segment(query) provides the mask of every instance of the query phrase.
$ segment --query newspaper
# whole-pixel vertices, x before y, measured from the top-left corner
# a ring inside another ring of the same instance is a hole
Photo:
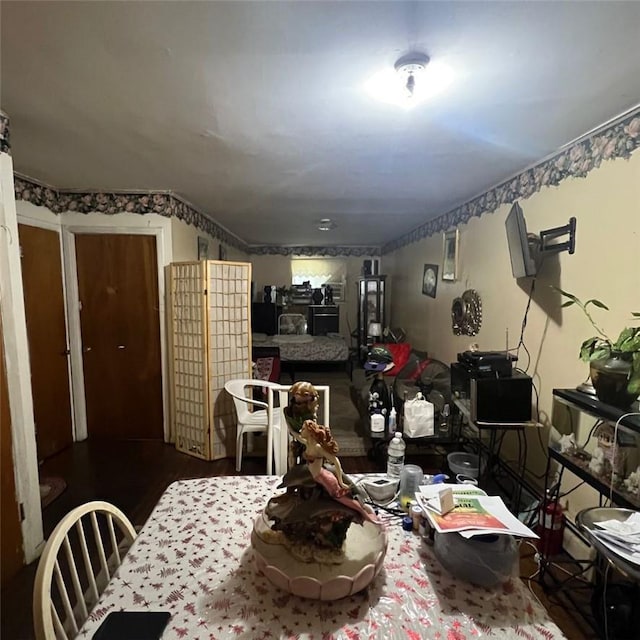
[[[443,515],[436,512],[429,503],[432,496],[436,495],[439,490],[437,485],[431,485],[437,488],[422,487],[416,498],[434,527],[440,533],[458,532],[461,536],[468,538],[479,535],[496,534],[510,535],[529,538],[539,538],[536,534],[513,515],[509,511],[500,497],[494,496],[486,496],[483,491],[477,488],[464,485],[453,485],[454,501],[454,509]]]
[[[593,528],[589,530],[598,540],[610,550],[627,561],[636,565],[640,565],[640,513],[633,513],[624,521],[610,520],[593,523],[599,528]]]

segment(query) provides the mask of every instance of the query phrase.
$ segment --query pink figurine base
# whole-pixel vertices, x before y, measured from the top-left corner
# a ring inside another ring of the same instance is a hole
[[[366,588],[373,580],[382,568],[387,546],[387,537],[384,525],[375,524],[366,520],[362,526],[353,523],[348,530],[344,546],[344,554],[339,563],[329,563],[314,561],[309,562],[300,560],[282,543],[277,540],[277,536],[271,541],[271,531],[263,514],[255,520],[251,540],[256,569],[263,574],[276,586],[288,592],[301,597],[318,600],[336,600],[356,593]]]

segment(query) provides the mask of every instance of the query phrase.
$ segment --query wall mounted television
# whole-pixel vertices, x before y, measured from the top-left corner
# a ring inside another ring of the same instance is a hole
[[[534,242],[529,239],[523,212],[518,202],[514,202],[508,215],[505,221],[506,232],[513,276],[515,278],[529,277],[537,275],[537,267],[535,258],[532,250]]]
[[[518,202],[514,202],[505,221],[505,225],[513,277],[519,278],[536,276],[540,265],[547,255],[566,251],[570,254],[574,254],[575,246],[576,217],[569,218],[568,224],[562,226],[540,231],[537,235],[528,233],[523,212]]]

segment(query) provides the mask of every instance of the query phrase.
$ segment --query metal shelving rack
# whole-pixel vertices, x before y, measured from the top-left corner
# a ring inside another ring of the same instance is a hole
[[[636,496],[617,486],[613,486],[610,480],[596,475],[589,470],[587,461],[575,456],[565,454],[550,446],[545,483],[545,496],[549,489],[548,482],[552,460],[559,465],[559,473],[554,492],[549,495],[549,500],[556,502],[559,498],[560,484],[564,470],[568,470],[597,491],[599,495],[599,503],[600,507],[608,498],[613,505],[634,509],[640,509],[640,496]],[[632,409],[624,410],[604,403],[593,397],[573,389],[553,389],[553,399],[597,419],[612,423],[618,423],[619,427],[640,434],[640,417],[626,414],[638,410],[637,405]],[[582,587],[589,586],[582,579],[583,574],[592,566],[600,570],[597,574],[599,582],[604,581],[602,569],[609,563],[615,567],[615,562],[610,557],[595,559],[576,559],[572,561],[578,568],[574,574],[560,580],[547,569],[553,563],[542,550],[542,561],[539,580],[546,589],[551,586],[544,581],[547,576],[551,578],[555,589],[562,592],[569,602],[579,611],[598,633],[602,632],[590,611],[582,611],[582,607],[574,598],[575,583],[577,579],[583,582]],[[588,536],[573,522],[566,520],[567,527],[587,545],[592,546]]]

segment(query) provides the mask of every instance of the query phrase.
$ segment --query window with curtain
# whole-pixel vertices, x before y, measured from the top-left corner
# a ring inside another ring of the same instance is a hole
[[[291,260],[291,268],[292,284],[302,284],[308,280],[313,288],[321,288],[326,284],[330,284],[334,291],[334,299],[336,302],[343,299],[344,293],[344,284],[346,283],[347,265],[345,259],[333,258],[295,258]]]

